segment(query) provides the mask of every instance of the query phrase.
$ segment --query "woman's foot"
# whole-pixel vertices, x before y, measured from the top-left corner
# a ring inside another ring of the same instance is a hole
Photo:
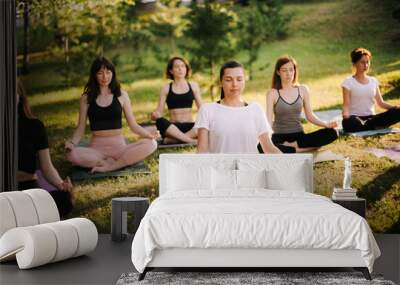
[[[162,140],[162,144],[172,144],[179,143],[179,141],[173,138],[167,137],[166,137]]]
[[[297,141],[290,142],[286,141],[282,143],[282,145],[295,148],[298,149],[298,146]]]
[[[98,162],[95,167],[92,168],[90,172],[93,173],[97,172],[101,172],[101,173],[110,171],[115,170],[113,166],[114,166],[116,161],[112,158],[108,157],[110,158],[107,158]]]

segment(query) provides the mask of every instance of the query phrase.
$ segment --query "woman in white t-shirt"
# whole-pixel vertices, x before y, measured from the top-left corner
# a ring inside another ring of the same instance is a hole
[[[374,77],[367,75],[370,66],[371,54],[367,49],[361,48],[355,48],[350,55],[355,70],[355,74],[346,78],[342,83],[343,103],[343,119],[342,124],[345,132],[354,132],[385,128],[400,121],[400,108],[387,103],[383,99],[380,92],[378,80]],[[375,115],[375,102],[380,107],[388,111]]]
[[[274,146],[270,138],[272,133],[272,130],[260,105],[256,103],[252,103],[248,104],[241,99],[241,94],[245,86],[245,75],[243,66],[239,63],[235,61],[227,61],[221,68],[220,73],[221,95],[221,100],[215,103],[207,103],[202,105],[199,111],[197,119],[194,127],[198,129],[198,142],[197,149],[198,153],[258,153],[257,144],[260,143],[265,153],[280,153],[279,149]]]

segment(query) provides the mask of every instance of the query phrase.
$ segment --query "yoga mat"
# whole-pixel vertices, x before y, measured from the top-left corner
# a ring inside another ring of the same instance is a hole
[[[140,161],[135,164],[130,166],[125,167],[121,169],[108,172],[100,173],[101,172],[90,173],[90,169],[77,166],[72,167],[71,179],[75,181],[80,180],[95,179],[99,178],[114,177],[119,177],[128,176],[132,174],[147,174],[151,173],[150,169],[145,165],[144,161]],[[83,139],[79,142],[78,146],[83,147],[87,147],[89,144],[89,140]]]
[[[338,119],[342,120],[342,110],[340,109],[331,109],[333,110],[318,111],[314,112],[315,115],[322,120],[327,121],[331,121],[338,120]],[[305,119],[305,115],[302,111],[301,117],[304,119]]]
[[[49,183],[45,178],[41,170],[36,170],[36,174],[38,179],[37,180],[37,181],[39,188],[43,189],[49,192],[51,192],[57,190],[58,190],[55,186]]]
[[[329,161],[344,160],[344,156],[340,154],[337,154],[329,150],[324,150],[326,151],[318,151],[314,153],[313,152],[314,160],[313,158],[314,163],[324,162],[325,161]]]
[[[174,148],[181,147],[195,146],[198,144],[194,143],[179,143],[163,144],[162,141],[158,140],[157,142],[158,144],[158,149]],[[157,129],[156,125],[149,123],[147,124],[141,124],[141,126],[145,128],[149,131],[156,131]]]
[[[355,132],[349,133],[345,133],[343,134],[354,136],[361,137],[377,135],[383,134],[394,133],[400,133],[400,129],[398,128],[385,128],[383,129],[371,130],[367,131]]]
[[[365,150],[370,153],[371,153],[380,158],[381,157],[387,157],[398,163],[400,163],[400,144],[393,146],[390,148],[383,149],[377,148],[372,148]]]
[[[341,133],[342,129],[342,110],[340,109],[331,109],[333,110],[318,111],[313,113],[318,117],[318,118],[324,121],[329,122],[336,121],[337,125],[338,124],[337,128]],[[304,112],[302,112],[301,117],[306,120]]]
[[[180,147],[178,148],[186,147],[195,146],[198,144],[196,143],[184,143],[168,144],[158,143],[158,149],[175,148]]]
[[[102,173],[98,172],[90,173],[90,169],[74,166],[72,168],[72,172],[71,177],[73,181],[82,180],[93,179],[111,177],[117,177],[128,176],[134,174],[150,174],[151,172],[149,168],[145,165],[144,161],[139,161],[137,163],[118,170]]]

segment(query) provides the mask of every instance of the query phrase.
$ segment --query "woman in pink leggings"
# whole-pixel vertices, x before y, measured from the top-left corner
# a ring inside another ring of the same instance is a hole
[[[75,165],[87,168],[91,168],[91,172],[105,172],[115,170],[135,163],[145,158],[155,151],[157,147],[155,139],[158,134],[150,132],[138,125],[133,114],[130,100],[127,92],[121,89],[120,85],[117,79],[115,69],[112,63],[104,57],[98,57],[92,64],[89,79],[80,100],[80,107],[78,125],[72,137],[65,144],[65,148],[69,151],[66,158]],[[124,113],[128,125],[131,130],[143,138],[134,143],[126,144],[124,137],[122,135],[122,112]],[[85,131],[87,117],[89,120],[90,128],[92,132],[92,136],[88,147],[81,147],[77,146]]]

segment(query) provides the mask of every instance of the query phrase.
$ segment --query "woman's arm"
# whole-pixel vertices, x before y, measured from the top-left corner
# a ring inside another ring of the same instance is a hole
[[[149,132],[149,131],[142,127],[137,123],[132,110],[131,103],[130,99],[126,91],[121,90],[121,97],[122,105],[126,120],[128,125],[132,132],[133,132],[144,138],[152,139],[156,139],[157,138],[157,134]]]
[[[375,100],[378,106],[384,109],[388,110],[393,108],[397,108],[397,107],[385,102],[382,97],[379,87],[377,87],[376,90]]]
[[[169,88],[169,84],[164,84],[166,85],[163,85],[160,92],[158,105],[155,111],[151,113],[151,119],[154,121],[162,117],[168,92]]]
[[[208,150],[209,136],[209,130],[205,128],[199,128],[198,131],[197,151],[197,153],[208,153],[209,149]]]
[[[273,143],[268,133],[265,133],[261,135],[260,134],[259,139],[260,143],[265,154],[266,153],[281,153],[281,152]]]
[[[65,144],[65,148],[70,150],[77,145],[84,134],[86,125],[87,117],[88,106],[87,101],[87,97],[86,95],[82,95],[80,99],[80,105],[78,121],[77,127],[74,132],[72,136]]]
[[[342,113],[343,118],[345,119],[350,117],[350,101],[351,91],[347,89],[344,87],[342,87],[343,102]]]
[[[326,122],[319,119],[313,112],[311,106],[311,101],[309,93],[308,87],[304,86],[300,86],[301,92],[303,96],[303,103],[305,115],[307,120],[313,124],[319,126],[326,128],[333,128],[337,126],[336,122]]]
[[[65,180],[64,179],[63,181],[58,172],[55,168],[51,160],[49,149],[50,148],[46,148],[38,151],[38,156],[39,160],[40,168],[44,176],[48,182],[57,187],[57,189],[64,191],[70,191],[73,186],[68,176]]]
[[[266,113],[268,122],[271,127],[273,125],[274,111],[274,106],[276,102],[277,98],[277,95],[275,89],[272,89],[267,92],[266,99]]]
[[[191,84],[194,96],[195,102],[197,109],[198,110],[199,110],[202,104],[201,92],[200,88],[198,84],[194,82],[191,83]]]

